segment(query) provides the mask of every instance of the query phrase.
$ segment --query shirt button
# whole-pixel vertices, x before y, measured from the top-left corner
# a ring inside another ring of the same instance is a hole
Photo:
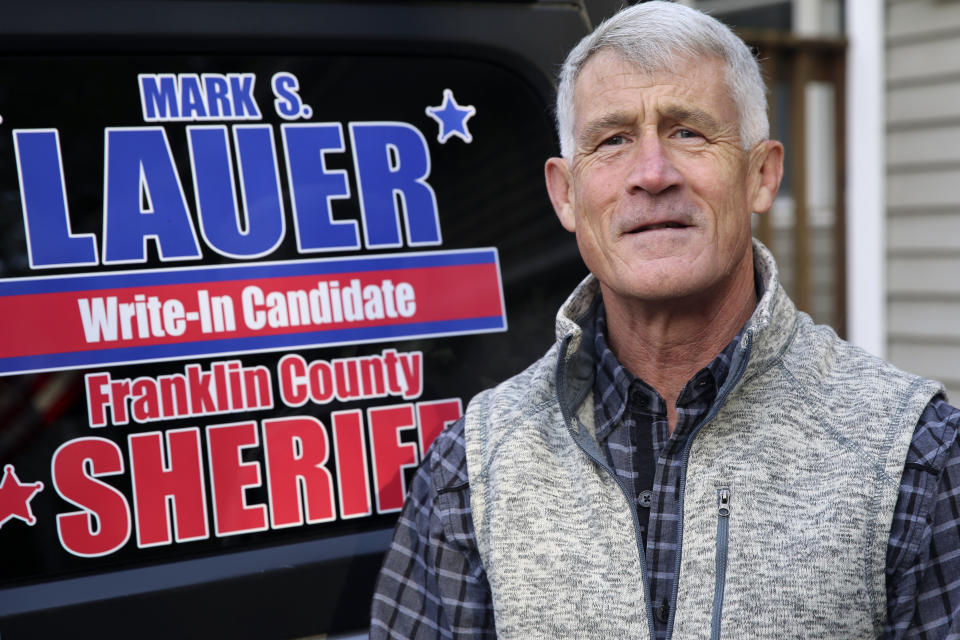
[[[651,508],[652,498],[652,490],[643,490],[639,495],[638,499],[638,503],[640,507],[647,508]]]
[[[634,405],[638,407],[644,407],[648,404],[646,396],[641,391],[636,391],[631,394],[631,400]]]
[[[669,618],[669,609],[668,605],[666,601],[663,601],[657,608],[655,612],[656,617],[659,621],[664,623],[668,622]]]

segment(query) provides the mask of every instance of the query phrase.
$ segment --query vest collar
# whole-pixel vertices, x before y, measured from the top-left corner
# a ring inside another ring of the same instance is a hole
[[[730,369],[727,382],[722,386],[728,390],[740,380],[766,369],[786,348],[797,330],[797,310],[779,283],[778,272],[773,256],[762,243],[753,239],[755,276],[762,286],[762,294],[753,313],[747,323]],[[561,307],[557,315],[555,327],[560,356],[557,364],[556,379],[558,394],[565,415],[573,415],[593,386],[594,368],[593,346],[585,344],[582,324],[600,292],[599,282],[591,273],[576,288]]]
[[[784,351],[795,335],[798,327],[798,318],[797,309],[779,282],[777,267],[772,253],[761,243],[754,238],[754,265],[756,276],[763,286],[763,293],[753,313],[747,323],[738,352],[749,358],[745,374],[747,378],[769,367]]]

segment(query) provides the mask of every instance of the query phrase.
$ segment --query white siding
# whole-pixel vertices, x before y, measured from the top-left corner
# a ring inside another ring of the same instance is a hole
[[[887,89],[886,111],[887,123],[892,127],[907,127],[913,125],[927,125],[945,121],[955,125],[960,123],[957,107],[960,103],[960,79],[938,81],[931,84],[912,85],[908,83],[897,84],[892,82]]]
[[[888,247],[892,253],[902,253],[911,251],[920,252],[933,250],[938,253],[960,251],[960,215],[952,215],[948,213],[926,213],[919,211],[909,214],[890,216],[887,221],[888,237]]]
[[[892,126],[886,137],[887,149],[886,155],[888,164],[893,168],[899,165],[907,165],[903,168],[909,169],[911,165],[933,163],[960,163],[960,121],[956,124],[941,126],[926,124],[922,128],[912,127],[898,130]],[[955,110],[960,100],[951,106]]]
[[[938,252],[923,255],[914,252],[904,255],[905,252],[890,250],[888,262],[888,295],[912,294],[928,294],[927,299],[935,299],[939,296],[947,294],[960,296],[960,255],[945,255]],[[952,317],[960,321],[960,307],[955,307]]]
[[[900,44],[891,44],[888,40],[887,63],[887,79],[891,82],[916,81],[940,76],[960,74],[960,56],[956,56],[956,42],[954,38],[946,38],[927,41],[911,42]],[[927,2],[930,0],[918,0],[918,2]]]
[[[906,39],[910,37],[918,39],[925,39],[937,34],[953,32],[960,32],[960,3],[939,1],[930,2],[903,2],[889,3],[887,15],[887,35],[890,40]]]
[[[931,167],[927,166],[917,168],[891,167],[888,164],[886,192],[888,207],[899,209],[912,209],[936,207],[957,207],[960,213],[960,166],[955,167],[940,165]]]
[[[954,403],[960,402],[960,3],[931,0],[899,0],[886,2],[886,121],[887,299],[888,357],[900,367],[944,381]]]
[[[952,344],[938,344],[908,341],[904,339],[898,341],[892,345],[888,354],[890,359],[906,370],[914,371],[941,381],[947,389],[948,397],[955,406],[960,394],[960,380],[957,376],[957,363],[960,358],[960,342]]]
[[[946,299],[940,301],[918,300],[912,299],[908,296],[899,297],[892,294],[891,299],[889,319],[889,329],[892,334],[898,334],[906,336],[917,333],[921,333],[943,337],[960,342],[960,322],[950,314],[955,312],[955,306],[960,298]]]

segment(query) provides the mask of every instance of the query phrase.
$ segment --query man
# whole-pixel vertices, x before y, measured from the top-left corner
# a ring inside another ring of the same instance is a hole
[[[843,342],[796,310],[779,285],[771,254],[751,239],[750,214],[769,210],[782,178],[782,146],[768,138],[764,91],[757,64],[742,41],[716,20],[678,4],[652,2],[624,9],[572,50],[561,73],[557,108],[562,157],[546,161],[546,185],[559,220],[575,237],[591,275],[574,291],[557,316],[557,343],[525,372],[471,400],[464,419],[440,435],[418,472],[376,587],[370,638],[774,638],[960,637],[960,412],[945,402],[940,385],[903,372]]]

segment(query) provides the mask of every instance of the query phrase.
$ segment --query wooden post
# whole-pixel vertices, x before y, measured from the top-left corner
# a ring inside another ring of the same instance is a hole
[[[795,51],[795,58],[791,76],[791,97],[790,150],[793,194],[795,203],[794,230],[794,286],[793,297],[798,309],[810,312],[812,308],[812,300],[810,248],[810,236],[808,218],[806,162],[807,158],[806,139],[806,86],[811,74],[811,56],[806,47],[798,47]]]
[[[806,85],[815,80],[830,83],[834,88],[835,105],[836,144],[834,150],[836,195],[833,234],[834,277],[833,326],[841,336],[847,333],[846,223],[845,200],[846,178],[844,129],[847,125],[845,110],[846,69],[845,62],[847,43],[844,38],[808,38],[778,31],[739,29],[744,41],[762,51],[761,66],[772,90],[778,80],[789,83],[789,143],[787,147],[791,183],[795,204],[793,235],[795,278],[791,293],[799,308],[810,311],[813,305],[813,271],[810,228],[808,215],[806,126],[808,116],[806,108]],[[773,250],[775,236],[769,216],[761,216],[756,228],[756,236]],[[771,129],[776,115],[775,100],[770,100]]]
[[[776,96],[775,90],[780,68],[779,62],[783,51],[777,47],[763,47],[759,49],[761,55],[760,62],[768,90],[768,114],[771,138],[775,129],[775,100]],[[773,241],[772,211],[765,214],[759,215],[755,232],[756,237],[776,256],[777,251]]]
[[[834,89],[835,99],[834,103],[836,128],[834,225],[833,244],[835,266],[834,271],[835,282],[834,291],[834,327],[840,336],[845,338],[847,333],[847,320],[846,307],[847,291],[846,248],[846,163],[845,124],[846,102],[846,71],[845,56],[833,56],[831,68],[831,79]]]

